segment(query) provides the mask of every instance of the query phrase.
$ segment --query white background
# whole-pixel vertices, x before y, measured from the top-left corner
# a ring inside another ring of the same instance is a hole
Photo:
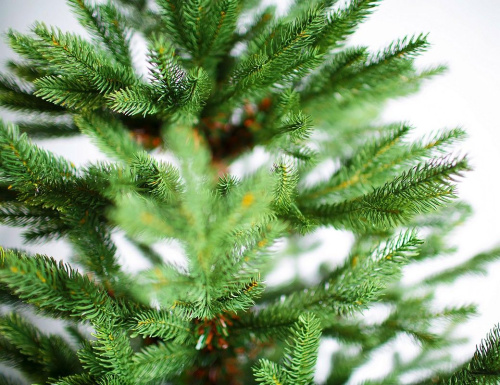
[[[462,199],[472,203],[475,213],[472,219],[455,232],[453,241],[459,245],[459,251],[453,260],[443,261],[443,266],[453,264],[500,243],[500,201],[499,197],[500,137],[499,120],[500,92],[500,0],[385,0],[368,22],[364,23],[352,39],[353,44],[368,45],[375,49],[386,46],[394,39],[410,34],[429,32],[432,49],[417,61],[423,67],[436,64],[446,64],[450,68],[446,74],[427,83],[419,94],[389,104],[384,115],[384,121],[409,121],[422,133],[445,127],[464,126],[470,137],[461,147],[461,152],[467,154],[474,169],[460,184],[459,192]],[[456,352],[457,360],[465,360],[473,351],[474,346],[500,318],[499,296],[500,292],[500,264],[491,265],[487,277],[462,279],[450,289],[438,291],[439,303],[445,305],[460,305],[474,302],[479,303],[481,315],[462,328],[463,333],[471,337],[471,343]],[[0,0],[0,32],[10,27],[25,33],[36,19],[66,30],[84,33],[62,0]],[[86,139],[66,142],[42,142],[43,147],[62,154],[79,165],[89,159],[104,159]],[[0,227],[0,244],[9,247],[21,245],[19,230]],[[0,59],[3,63],[14,56],[2,40],[0,44]],[[31,246],[30,250],[54,255],[54,244]],[[68,256],[69,248],[59,245],[57,251],[61,255]],[[388,365],[380,365],[372,366],[370,372],[383,371]],[[13,115],[2,111],[0,116],[7,120]],[[407,280],[413,280],[410,272]],[[323,371],[319,367],[319,378]]]

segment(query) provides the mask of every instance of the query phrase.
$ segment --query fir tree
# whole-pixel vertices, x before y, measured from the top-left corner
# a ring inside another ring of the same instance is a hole
[[[469,206],[456,200],[456,182],[468,169],[467,159],[447,154],[465,135],[461,129],[444,130],[422,140],[410,141],[411,126],[405,123],[379,125],[376,118],[387,100],[415,92],[423,81],[443,72],[442,66],[417,71],[413,60],[428,47],[427,35],[404,36],[379,52],[346,45],[346,40],[378,4],[378,0],[353,0],[344,5],[333,0],[295,1],[283,17],[257,0],[157,0],[154,7],[145,0],[125,0],[95,3],[88,0],[67,0],[82,25],[90,32],[91,41],[38,22],[27,35],[8,30],[9,44],[20,57],[0,79],[0,106],[28,114],[16,124],[0,123],[0,223],[23,228],[26,243],[64,238],[74,246],[75,259],[69,264],[56,261],[53,257],[0,248],[0,292],[5,311],[0,319],[0,358],[11,370],[0,375],[0,384],[28,383],[68,385],[103,384],[312,384],[320,340],[331,337],[343,346],[333,356],[327,384],[344,384],[375,350],[404,333],[420,343],[420,353],[408,362],[396,358],[387,378],[366,383],[395,384],[406,374],[427,369],[413,384],[496,384],[500,382],[500,332],[496,326],[465,366],[448,365],[448,348],[458,342],[451,333],[454,327],[476,311],[474,305],[431,310],[434,289],[465,274],[482,272],[488,263],[500,257],[500,249],[485,252],[454,268],[429,276],[416,285],[401,284],[402,267],[451,253],[446,236],[470,214]],[[356,237],[348,258],[337,267],[322,266],[314,283],[296,279],[282,286],[266,287],[265,279],[281,256],[296,257],[309,250],[303,238],[321,227],[344,229]],[[113,160],[79,167],[35,145],[31,139],[84,134]],[[133,274],[122,269],[113,236],[120,229],[150,263],[149,269]],[[240,178],[230,173],[230,166],[256,148],[264,149],[270,162]],[[141,34],[148,43],[148,76],[140,76],[134,65],[131,46],[132,34]],[[186,266],[176,265],[154,248],[157,241],[177,240],[185,254]],[[59,319],[67,333],[48,333],[38,329],[26,315],[32,312]],[[379,303],[391,310],[385,319],[374,324],[363,319],[363,311]],[[337,160],[338,168],[324,180],[311,179],[325,161]],[[153,156],[161,150],[172,154],[172,164]],[[437,319],[447,325],[442,334],[434,327]]]

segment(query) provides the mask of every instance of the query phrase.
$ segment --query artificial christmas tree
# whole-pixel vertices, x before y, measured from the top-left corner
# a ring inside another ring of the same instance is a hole
[[[18,250],[1,250],[0,277],[2,300],[8,310],[0,320],[0,359],[16,370],[0,377],[0,383],[107,384],[312,384],[320,339],[333,338],[343,347],[334,353],[327,384],[347,384],[354,371],[370,359],[371,353],[403,333],[413,336],[420,344],[420,353],[410,360],[395,360],[390,375],[371,384],[400,384],[402,376],[426,368],[414,384],[500,383],[500,329],[495,328],[468,363],[460,368],[446,366],[448,347],[458,342],[450,334],[454,326],[476,311],[472,305],[431,311],[434,288],[471,272],[477,272],[500,255],[499,249],[477,255],[462,265],[434,274],[411,286],[400,282],[403,267],[451,252],[445,237],[470,214],[468,206],[455,200],[455,182],[468,168],[466,159],[445,154],[465,135],[461,129],[448,130],[420,140],[408,141],[411,127],[406,124],[379,125],[376,119],[386,100],[414,92],[422,81],[442,72],[442,66],[418,72],[412,62],[428,45],[426,35],[401,38],[379,53],[371,53],[364,47],[345,47],[345,40],[378,2],[361,0],[338,6],[333,0],[295,1],[285,16],[278,16],[272,7],[262,8],[259,1],[223,0],[158,0],[154,5],[142,0],[127,0],[95,4],[82,0],[67,1],[92,37],[92,41],[37,23],[29,35],[8,31],[10,45],[23,59],[9,63],[10,73],[0,78],[0,105],[31,114],[16,125],[0,124],[0,218],[3,223],[24,227],[27,242],[64,238],[74,246],[75,258],[69,265],[41,255],[30,256]],[[303,237],[324,226],[349,231],[356,237],[348,257],[338,266],[323,265],[313,283],[297,277],[284,285],[266,287],[266,278],[281,256],[297,257],[310,249]],[[35,138],[86,134],[114,161],[94,163],[81,168],[32,144],[26,133]],[[130,274],[120,265],[113,235],[120,230],[150,264],[146,270]],[[140,76],[132,63],[130,41],[132,34],[141,34],[148,43],[148,76]],[[270,161],[238,178],[231,174],[231,165],[257,148],[266,151]],[[24,309],[59,319],[65,325],[65,336],[43,332],[30,322]],[[176,239],[186,258],[179,265],[158,251],[157,242]],[[384,319],[373,323],[363,318],[363,311],[378,304],[390,309]],[[334,159],[339,165],[326,179],[315,177],[324,162]],[[170,164],[153,155],[163,151],[173,156]]]

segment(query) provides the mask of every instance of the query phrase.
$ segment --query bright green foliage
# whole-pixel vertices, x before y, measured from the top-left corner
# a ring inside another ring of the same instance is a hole
[[[433,285],[445,283],[450,283],[454,281],[458,278],[466,274],[482,274],[487,273],[485,269],[486,265],[500,258],[500,249],[496,248],[487,252],[481,253],[461,264],[429,277],[424,282],[427,284]]]
[[[103,288],[95,285],[86,277],[82,276],[63,264],[43,256],[29,257],[10,251],[5,251],[1,249],[2,265],[2,282],[21,298],[51,313],[66,317],[79,317],[90,320],[104,320],[111,316],[116,317],[124,310],[124,315],[128,313],[127,309],[107,296]],[[22,282],[29,279],[29,282]]]
[[[6,127],[0,122],[2,129],[0,132],[0,140],[2,151],[0,157],[0,163],[2,167],[2,179],[4,183],[8,183],[10,188],[22,195],[25,199],[34,202],[39,202],[43,201],[45,207],[51,207],[56,208],[60,207],[60,203],[47,196],[49,191],[59,185],[63,184],[75,176],[75,171],[71,164],[63,159],[32,145],[30,141],[25,134],[20,135],[18,128],[12,125]]]
[[[84,0],[69,0],[68,3],[74,10],[80,22],[92,35],[98,44],[103,44],[116,61],[126,67],[131,67],[130,36],[123,17],[119,10],[111,3],[94,5]]]
[[[29,113],[16,124],[0,123],[0,224],[21,227],[26,243],[63,239],[74,248],[70,264],[45,256],[0,248],[0,342],[0,384],[116,385],[155,384],[313,384],[320,342],[333,338],[341,347],[334,352],[326,384],[346,384],[377,350],[405,334],[419,344],[419,353],[406,362],[395,355],[389,375],[370,384],[403,383],[413,374],[414,384],[499,383],[499,330],[495,327],[469,363],[458,369],[447,366],[449,349],[462,342],[451,334],[455,326],[477,312],[474,305],[451,305],[437,310],[432,302],[435,288],[469,274],[485,273],[486,265],[500,258],[499,250],[486,251],[450,269],[429,275],[413,285],[400,282],[404,271],[419,263],[454,253],[446,238],[470,213],[469,205],[456,201],[456,181],[469,169],[467,159],[450,156],[450,151],[465,135],[462,129],[445,130],[411,141],[412,127],[406,123],[380,124],[378,117],[385,101],[417,91],[422,81],[443,72],[443,66],[418,71],[413,60],[430,46],[426,35],[404,36],[379,52],[347,45],[347,39],[380,2],[372,0],[337,2],[333,0],[293,1],[287,14],[279,17],[274,7],[262,8],[259,0],[157,0],[155,6],[144,0],[66,1],[89,34],[90,40],[36,22],[28,35],[8,30],[7,40],[22,59],[7,62],[8,74],[0,75],[0,106],[18,113]],[[311,238],[323,227],[348,232],[355,239],[348,256],[339,264],[323,263],[313,280],[296,273],[292,280],[276,285],[265,284],[280,258],[311,258]],[[110,160],[78,166],[34,144],[30,139],[62,137],[86,135]],[[121,264],[124,252],[115,241],[120,233],[145,260],[144,269],[132,273]],[[147,76],[137,74],[133,34],[140,34],[147,42]],[[58,319],[65,335],[44,332],[31,324],[33,313]],[[238,165],[253,163],[252,150],[264,151],[266,160],[235,175]],[[365,313],[373,307],[386,309],[385,316],[373,321]],[[337,166],[329,175],[317,175],[326,161]],[[179,260],[169,255],[177,247]],[[158,159],[161,151],[169,161]]]
[[[285,350],[285,357],[283,365],[287,374],[288,381],[293,384],[308,384],[312,383],[317,352],[318,351],[321,332],[320,322],[312,314],[307,314],[300,317],[294,326],[291,332],[291,337],[292,341]]]
[[[134,381],[131,383],[149,383],[153,384],[162,382],[177,375],[187,368],[191,366],[195,360],[196,352],[192,347],[188,347],[171,343],[167,344],[160,343],[146,348],[140,353],[135,355],[132,362]]]
[[[284,361],[282,365],[275,364],[265,359],[260,360],[260,367],[255,370],[255,375],[258,382],[265,384],[298,384],[305,385],[313,383],[314,368],[321,335],[321,325],[318,319],[311,313],[302,314],[290,330],[291,339],[285,350],[285,354]]]
[[[462,171],[467,170],[466,160],[450,160],[442,158],[418,165],[370,193],[338,204],[325,204],[310,208],[304,208],[305,212],[311,214],[320,219],[321,223],[328,224],[332,223],[338,227],[344,226],[349,229],[366,231],[375,230],[384,230],[395,227],[408,221],[413,215],[434,210],[439,206],[455,197],[453,182],[453,175],[460,175]]]
[[[129,163],[133,160],[137,153],[141,153],[141,147],[129,137],[127,130],[121,122],[110,117],[101,117],[96,114],[91,114],[84,116],[82,115],[75,118],[75,123],[81,132],[87,135],[96,141],[96,143],[103,152],[110,156],[124,161]]]
[[[187,340],[193,337],[190,324],[173,316],[170,312],[165,311],[161,312],[150,310],[137,314],[134,318],[133,330],[135,330],[137,334],[154,337],[160,337],[163,339],[173,339],[179,343],[183,343]]]

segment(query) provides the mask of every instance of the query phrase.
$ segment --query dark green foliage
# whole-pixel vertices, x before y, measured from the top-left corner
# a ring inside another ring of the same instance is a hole
[[[49,257],[0,248],[0,302],[4,306],[0,320],[0,362],[15,370],[0,375],[0,384],[119,385],[154,384],[313,384],[320,342],[330,338],[339,343],[326,384],[346,384],[377,350],[405,334],[419,345],[419,354],[405,362],[395,355],[390,373],[376,384],[401,383],[410,373],[421,375],[413,384],[431,384],[437,379],[449,384],[494,383],[499,382],[499,331],[496,327],[469,362],[459,369],[447,367],[449,349],[461,342],[451,334],[455,326],[477,312],[474,305],[453,305],[437,310],[432,302],[435,288],[469,274],[483,273],[487,264],[500,258],[499,250],[486,251],[447,270],[428,275],[415,284],[401,284],[402,271],[427,260],[451,254],[455,250],[446,238],[470,213],[470,207],[456,200],[456,181],[469,169],[467,159],[448,154],[465,135],[462,129],[443,130],[421,139],[408,140],[412,129],[407,123],[375,124],[385,101],[416,91],[423,80],[443,72],[443,66],[418,71],[413,60],[430,46],[425,35],[403,37],[377,53],[365,47],[347,47],[346,40],[380,1],[356,0],[339,3],[333,0],[293,1],[287,15],[279,16],[274,7],[262,8],[259,0],[157,0],[155,7],[144,0],[95,1],[70,0],[66,1],[91,37],[91,41],[36,22],[28,35],[9,30],[6,38],[22,59],[7,63],[8,74],[0,75],[0,107],[31,115],[16,124],[0,124],[0,224],[21,227],[27,243],[63,239],[72,246],[71,265]],[[348,256],[340,263],[323,263],[313,280],[296,273],[292,280],[275,286],[265,284],[280,258],[308,258],[314,246],[306,237],[325,227],[349,232],[355,239]],[[84,134],[111,160],[78,166],[35,145],[29,138],[63,137]],[[141,271],[130,272],[122,266],[122,257],[131,257],[115,243],[120,233],[148,263]],[[134,34],[143,35],[148,45],[146,77],[136,73],[131,42]],[[66,337],[40,331],[29,321],[34,312],[58,319]],[[266,152],[267,160],[236,175],[234,170],[250,158],[253,150]],[[387,310],[383,318],[373,321],[363,312],[377,306]],[[325,161],[338,165],[330,175],[317,176]],[[175,245],[182,257],[175,261],[163,247]],[[169,161],[156,157],[162,151]]]
[[[62,122],[31,122],[25,121],[18,123],[19,128],[21,133],[27,133],[30,137],[37,138],[67,137],[78,135],[79,131],[76,125],[70,123]]]
[[[443,384],[471,384],[476,383],[489,384],[493,384],[497,382],[497,377],[500,373],[500,334],[499,327],[496,325],[478,347],[471,361],[464,365],[463,369],[452,375],[450,379],[442,381]]]
[[[129,115],[144,114],[171,113],[180,107],[197,110],[207,96],[207,80],[205,71],[201,68],[194,69],[188,72],[175,57],[176,53],[172,46],[162,38],[157,38],[152,43],[149,56],[150,72],[152,83],[148,85],[138,85],[134,87],[122,89],[109,96],[111,108],[115,111]]]
[[[33,95],[33,91],[31,86],[21,84],[10,78],[2,76],[0,79],[0,106],[14,110],[21,110],[27,112],[37,112],[60,113],[64,111],[63,109],[59,107],[40,99]]]
[[[69,345],[59,336],[47,336],[43,334],[33,326],[26,320],[15,314],[0,317],[0,331],[5,338],[6,342],[19,351],[19,365],[26,365],[31,367],[31,373],[37,381],[45,381],[50,377],[58,377],[80,372],[81,368],[80,364],[75,353]]]

